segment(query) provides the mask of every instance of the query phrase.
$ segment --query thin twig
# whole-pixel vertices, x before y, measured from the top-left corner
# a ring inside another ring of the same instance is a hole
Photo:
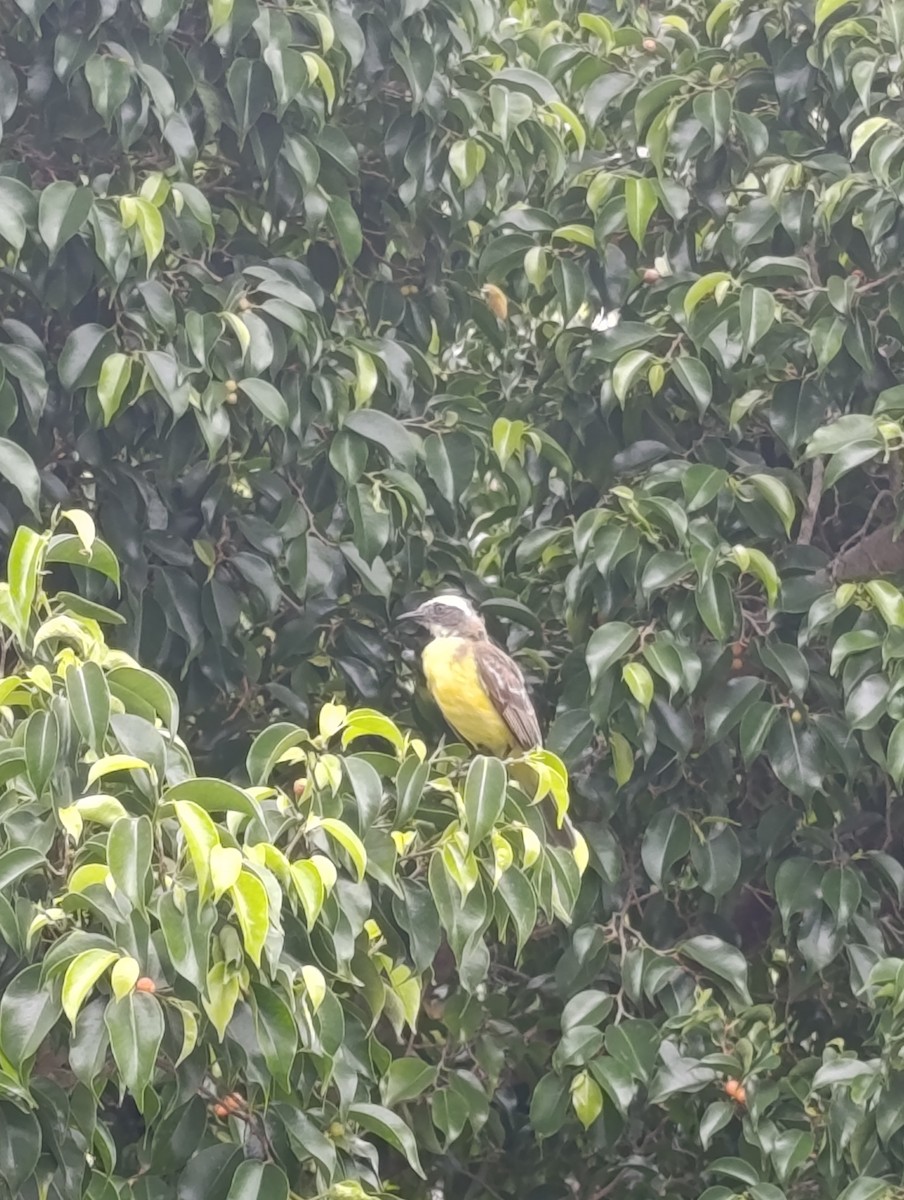
[[[888,489],[882,489],[875,497],[864,521],[859,529],[843,543],[836,555],[839,559],[845,552],[858,543],[865,537],[881,502],[892,495]]]

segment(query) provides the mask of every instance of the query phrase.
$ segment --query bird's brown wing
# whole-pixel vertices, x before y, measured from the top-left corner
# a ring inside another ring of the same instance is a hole
[[[518,747],[525,751],[542,745],[542,736],[537,716],[522,674],[515,662],[498,647],[488,641],[476,644],[475,655],[479,677],[494,706],[508,727]]]

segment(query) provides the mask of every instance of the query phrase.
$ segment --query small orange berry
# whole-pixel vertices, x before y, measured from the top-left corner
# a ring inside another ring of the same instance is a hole
[[[734,657],[732,660],[731,667],[733,671],[738,672],[742,670],[744,666],[744,660],[740,657]]]
[[[303,779],[298,779],[294,781],[293,787],[293,791],[296,798],[300,798],[304,792],[306,785],[306,781]]]
[[[239,1094],[234,1092],[224,1097],[222,1101],[222,1106],[230,1113],[236,1112],[244,1107],[244,1100]]]
[[[652,52],[658,48],[658,42],[654,39],[650,37],[643,39],[642,46],[645,51]]]
[[[740,1105],[746,1105],[746,1090],[741,1082],[736,1079],[729,1079],[724,1085],[724,1091],[729,1097]]]
[[[135,991],[153,994],[156,992],[156,985],[154,980],[147,976],[139,978],[136,982],[135,987]]]
[[[214,1106],[214,1115],[221,1120],[225,1120],[229,1115],[229,1110],[223,1103],[219,1103]]]
[[[661,277],[659,271],[652,267],[648,267],[643,272],[642,278],[644,283],[651,285],[659,281]]]

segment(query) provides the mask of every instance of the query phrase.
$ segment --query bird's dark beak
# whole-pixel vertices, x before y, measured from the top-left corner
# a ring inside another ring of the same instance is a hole
[[[421,624],[423,617],[422,607],[419,607],[408,612],[403,613],[396,617],[396,624],[410,623],[413,624]]]

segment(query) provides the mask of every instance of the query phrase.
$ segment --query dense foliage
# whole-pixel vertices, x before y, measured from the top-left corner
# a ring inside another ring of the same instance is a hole
[[[353,1198],[389,1187],[414,1200],[440,1185],[448,1198],[878,1200],[904,1183],[904,821],[904,594],[904,542],[898,542],[904,409],[903,6],[895,0],[725,0],[653,6],[572,0],[3,0],[0,4],[0,527],[9,555],[0,697],[0,1190],[32,1200]],[[442,585],[467,589],[532,680],[553,753],[535,759],[544,804],[564,804],[563,760],[590,865],[545,844],[541,819],[499,763],[438,746],[441,730],[390,622],[402,602]]]

